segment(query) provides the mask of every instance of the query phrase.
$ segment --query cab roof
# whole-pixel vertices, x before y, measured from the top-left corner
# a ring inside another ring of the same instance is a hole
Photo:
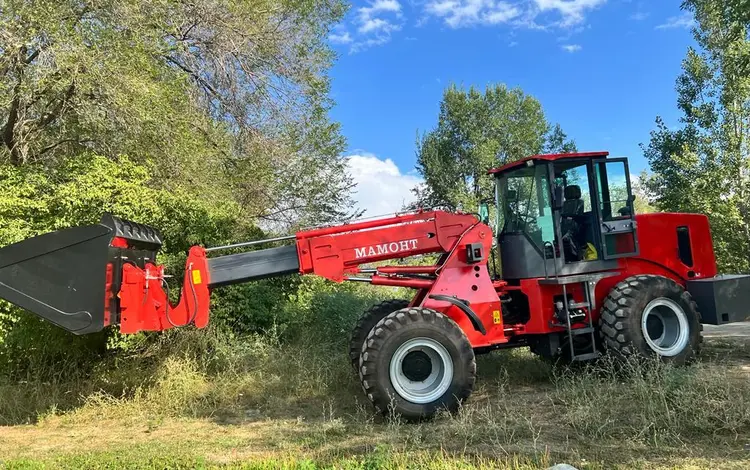
[[[500,167],[489,170],[487,174],[500,174],[529,164],[529,162],[544,161],[553,161],[562,159],[585,158],[606,158],[610,153],[606,151],[599,151],[597,152],[567,153],[533,155],[504,165]]]

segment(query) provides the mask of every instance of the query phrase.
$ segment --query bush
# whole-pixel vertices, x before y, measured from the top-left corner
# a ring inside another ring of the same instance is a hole
[[[238,212],[231,203],[203,200],[191,195],[189,190],[180,188],[158,189],[151,186],[152,169],[149,165],[137,164],[125,157],[114,160],[94,155],[82,155],[52,168],[36,165],[17,167],[6,165],[0,167],[0,181],[4,190],[0,196],[0,247],[47,232],[73,226],[97,223],[104,212],[158,227],[164,235],[163,255],[159,260],[172,268],[173,272],[182,272],[186,249],[194,243],[217,244],[260,233],[258,229],[246,226],[236,219]],[[66,364],[80,370],[92,355],[105,352],[107,344],[122,346],[128,343],[111,331],[82,338],[70,335],[0,300],[0,369],[15,375],[38,374],[59,374]]]
[[[150,166],[136,163],[124,157],[114,160],[94,155],[83,155],[52,168],[30,165],[20,167],[0,166],[0,180],[5,190],[0,196],[0,246],[48,232],[73,226],[97,223],[104,212],[159,228],[163,233],[164,243],[159,259],[174,275],[183,273],[186,252],[192,244],[215,245],[264,236],[260,230],[237,219],[238,210],[231,203],[203,200],[180,188],[160,189],[152,186]],[[241,336],[264,334],[272,341],[309,340],[331,344],[345,344],[358,317],[371,303],[405,294],[397,289],[379,288],[351,283],[337,284],[312,276],[286,276],[217,289],[212,296],[211,322],[226,332]],[[59,377],[85,377],[94,372],[98,358],[108,351],[135,349],[144,343],[176,340],[177,336],[146,334],[123,337],[113,328],[101,333],[84,337],[74,336],[0,300],[0,371],[13,379],[54,380]],[[179,295],[180,275],[171,280],[173,296]]]

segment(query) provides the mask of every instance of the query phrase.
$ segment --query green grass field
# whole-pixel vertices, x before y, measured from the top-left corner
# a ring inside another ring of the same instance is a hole
[[[750,344],[708,340],[701,362],[683,369],[652,363],[638,363],[619,368],[604,363],[584,369],[568,370],[549,366],[523,350],[498,352],[478,358],[479,381],[474,393],[459,414],[419,424],[404,424],[396,418],[374,415],[342,350],[320,345],[279,345],[263,340],[228,343],[208,333],[188,332],[183,342],[174,341],[130,357],[113,357],[87,371],[64,370],[48,381],[18,379],[0,384],[0,468],[362,468],[496,468],[535,469],[565,462],[583,469],[618,468],[750,468],[750,452],[743,449],[750,440]]]

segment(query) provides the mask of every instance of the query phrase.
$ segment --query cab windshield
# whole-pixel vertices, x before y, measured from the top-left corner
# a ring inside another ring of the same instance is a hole
[[[545,243],[554,241],[554,228],[547,168],[546,164],[523,167],[511,172],[505,173],[498,177],[497,191],[498,225],[501,233],[524,233],[543,253]]]

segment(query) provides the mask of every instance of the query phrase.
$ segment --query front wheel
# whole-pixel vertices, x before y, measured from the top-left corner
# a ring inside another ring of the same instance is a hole
[[[409,420],[428,419],[441,409],[454,413],[462,402],[471,394],[475,380],[476,366],[474,353],[467,338],[455,322],[441,313],[430,309],[414,307],[400,310],[389,314],[373,327],[363,345],[360,357],[360,376],[365,393],[380,412],[397,414]]]
[[[654,275],[640,275],[627,278],[616,285],[609,294],[601,308],[600,331],[606,349],[621,358],[638,355],[657,357],[666,362],[685,364],[694,359],[699,353],[702,340],[702,327],[697,306],[688,292],[680,285],[668,278]]]
[[[350,339],[349,350],[349,354],[352,365],[356,371],[359,369],[359,358],[363,344],[370,330],[383,318],[387,315],[395,311],[408,307],[410,301],[401,299],[389,299],[381,302],[373,306],[362,314],[354,328]]]

